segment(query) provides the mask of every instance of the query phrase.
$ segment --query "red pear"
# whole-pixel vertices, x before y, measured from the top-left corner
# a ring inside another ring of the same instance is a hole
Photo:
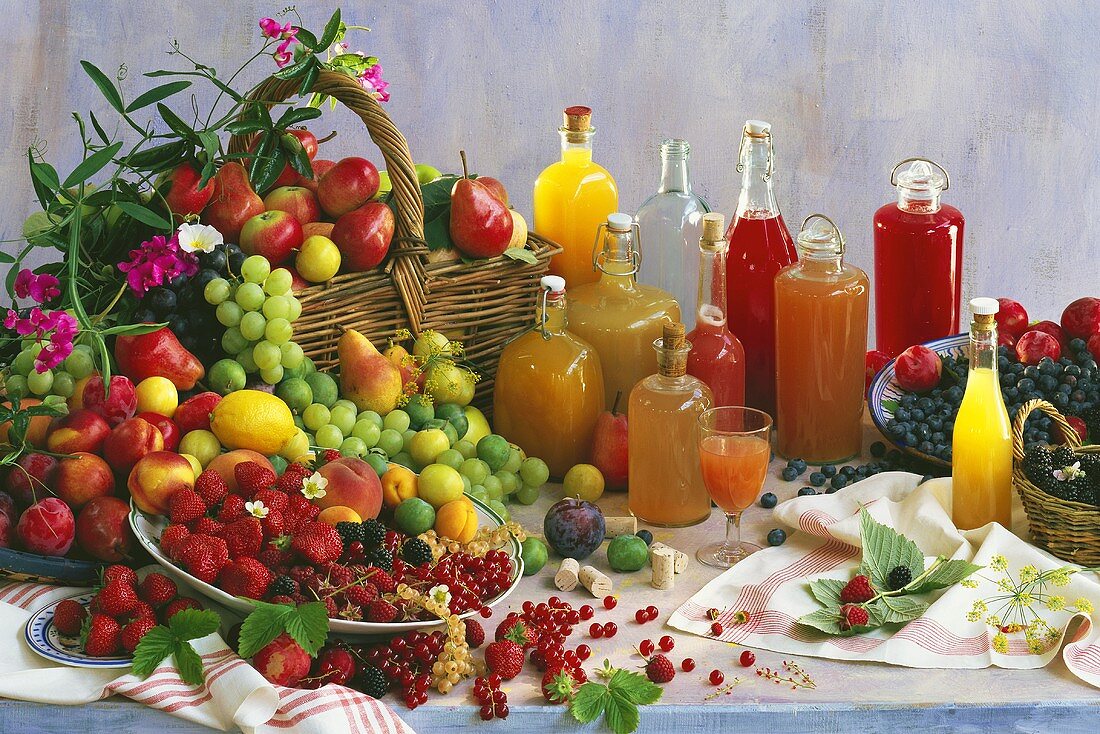
[[[201,188],[197,187],[201,180],[201,174],[189,160],[179,165],[169,173],[165,179],[167,186],[164,197],[169,209],[172,213],[183,217],[200,213],[209,203],[214,192],[214,183],[212,178]]]
[[[120,372],[136,383],[152,376],[166,377],[180,390],[190,390],[205,374],[203,364],[181,344],[173,332],[167,326],[155,331],[135,336],[120,335],[116,338],[114,353]]]
[[[621,393],[619,393],[611,410],[605,411],[599,416],[595,428],[590,462],[604,475],[606,488],[610,490],[621,490],[627,488],[628,478],[628,420],[626,414],[619,414],[616,410]]]
[[[488,188],[503,203],[507,206],[509,202],[508,194],[502,182],[495,178],[487,176],[478,176],[477,181]]]
[[[240,233],[245,223],[254,216],[265,211],[263,201],[252,188],[246,171],[240,163],[228,162],[222,166],[213,179],[214,186],[212,199],[204,211],[202,217],[203,222],[215,227],[223,236],[226,242],[239,242]]]
[[[385,259],[394,233],[395,223],[392,211],[385,204],[378,202],[369,202],[340,217],[331,232],[330,237],[340,250],[341,256],[341,270],[345,272],[360,272],[372,269],[378,265]]]
[[[461,154],[464,176],[455,183],[451,194],[450,235],[455,247],[468,256],[482,258],[499,256],[507,249],[513,232],[514,222],[507,206],[491,188],[476,180],[468,178],[465,154],[463,150]]]

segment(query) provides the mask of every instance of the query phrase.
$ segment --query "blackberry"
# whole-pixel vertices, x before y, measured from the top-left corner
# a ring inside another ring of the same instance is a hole
[[[367,548],[374,548],[380,546],[384,539],[387,531],[385,525],[376,519],[369,519],[361,523],[362,541]]]
[[[393,570],[393,557],[389,550],[382,548],[375,548],[368,553],[367,558],[368,563],[389,572]]]
[[[901,589],[908,585],[912,580],[912,573],[909,567],[903,565],[899,565],[891,569],[887,577],[887,585],[889,590],[893,591]]]
[[[419,538],[411,538],[404,543],[401,549],[401,557],[405,562],[414,566],[418,566],[422,564],[429,563],[433,560],[433,555],[430,546],[423,540]]]
[[[347,521],[337,522],[335,527],[346,545],[356,541],[364,542],[362,523]]]
[[[385,675],[379,668],[367,664],[362,670],[360,677],[360,690],[367,695],[375,699],[381,699],[386,695],[389,689],[389,681]]]
[[[1053,479],[1054,462],[1051,452],[1040,446],[1034,446],[1026,452],[1022,464],[1022,468],[1028,480],[1041,489],[1047,490]]]
[[[1053,465],[1056,468],[1072,465],[1076,460],[1074,453],[1068,446],[1063,445],[1056,448],[1053,452],[1051,457]]]
[[[653,535],[649,530],[643,529],[636,532],[635,535],[640,538],[645,542],[648,547],[653,541]]]
[[[1068,485],[1065,491],[1065,498],[1069,501],[1092,505],[1097,504],[1097,493],[1092,482],[1085,475],[1074,479],[1065,484]]]
[[[299,591],[298,583],[292,577],[283,575],[276,578],[269,588],[269,594],[272,596],[280,596],[278,595],[292,596]]]

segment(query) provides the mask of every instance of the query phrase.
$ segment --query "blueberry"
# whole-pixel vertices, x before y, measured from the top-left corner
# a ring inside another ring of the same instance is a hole
[[[767,541],[770,546],[780,546],[786,541],[787,535],[783,529],[775,528],[770,531],[767,536]]]
[[[812,487],[807,486],[799,489],[797,496],[804,496],[815,495],[817,494],[816,490]]]
[[[822,487],[826,482],[826,475],[819,471],[810,473],[808,480],[813,487]]]
[[[177,306],[177,297],[175,293],[167,288],[161,287],[156,287],[149,290],[144,299],[147,305],[157,314],[164,315],[172,311]]]
[[[793,481],[797,478],[798,474],[797,470],[793,467],[787,466],[782,471],[781,476],[784,481]]]
[[[904,445],[909,446],[914,446],[918,444],[919,440],[916,435],[912,432],[908,432],[905,436],[903,441]]]
[[[640,538],[645,542],[648,547],[653,541],[653,535],[649,530],[643,529],[636,532],[635,535]]]
[[[837,473],[837,467],[831,464],[827,464],[821,466],[821,472],[826,478],[830,478],[834,477]]]
[[[900,421],[907,421],[911,420],[911,412],[908,408],[900,407],[894,412],[894,418]]]
[[[832,488],[837,489],[843,488],[848,485],[848,478],[844,475],[837,475],[832,478],[830,483]]]
[[[870,446],[870,452],[873,457],[880,458],[886,455],[886,447],[884,443],[875,440]]]
[[[916,408],[911,411],[911,418],[913,421],[920,422],[924,421],[926,419],[926,415],[925,410],[920,408]]]
[[[855,476],[856,472],[855,468],[849,465],[845,465],[840,470],[840,474],[849,478]]]
[[[759,501],[760,506],[767,509],[774,508],[777,504],[778,500],[776,494],[769,492],[762,494]]]
[[[806,462],[802,459],[793,459],[788,462],[788,466],[794,468],[797,472],[799,476],[806,471],[807,466]]]

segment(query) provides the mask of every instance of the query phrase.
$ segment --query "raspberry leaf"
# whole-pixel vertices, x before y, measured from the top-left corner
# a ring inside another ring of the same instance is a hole
[[[836,607],[815,610],[814,612],[802,616],[798,619],[798,623],[804,625],[812,627],[827,634],[834,635],[843,635],[848,633],[841,630],[839,624],[840,618]]]
[[[874,520],[865,508],[861,508],[861,537],[863,549],[863,558],[860,568],[860,573],[867,575],[871,580],[875,588],[880,590],[889,588],[887,578],[891,570],[896,566],[903,565],[909,568],[914,579],[925,571],[924,554],[914,542],[887,526]]]
[[[910,596],[884,596],[867,605],[869,615],[873,612],[876,617],[881,620],[879,624],[892,624],[908,622],[921,616],[927,609],[929,605]]]
[[[961,560],[945,560],[940,563],[915,586],[911,584],[904,589],[907,594],[919,594],[949,587],[968,577],[983,567]]]
[[[810,590],[815,599],[827,607],[838,607],[841,605],[840,596],[841,592],[846,585],[846,583],[840,580],[823,578],[814,580],[810,582]]]
[[[175,637],[167,626],[159,625],[148,631],[138,644],[133,655],[132,668],[133,675],[144,678],[151,674],[160,663],[175,652]]]

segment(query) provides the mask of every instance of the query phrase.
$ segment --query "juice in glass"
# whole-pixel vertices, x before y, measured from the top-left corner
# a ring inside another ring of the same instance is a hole
[[[561,138],[561,159],[544,169],[535,182],[533,194],[533,230],[563,247],[563,251],[550,260],[550,272],[565,278],[571,289],[598,280],[599,274],[592,262],[592,244],[598,228],[618,207],[618,192],[616,182],[607,170],[593,161],[592,141],[595,131],[591,124],[591,108],[575,105],[564,111],[565,124],[559,131]]]
[[[493,416],[495,429],[530,455],[537,455],[546,462],[552,478],[561,479],[572,466],[587,461],[597,420],[604,408],[604,388],[599,356],[591,346],[567,330],[565,281],[556,275],[542,278],[543,301],[536,327],[507,344],[501,353],[493,393]]]

